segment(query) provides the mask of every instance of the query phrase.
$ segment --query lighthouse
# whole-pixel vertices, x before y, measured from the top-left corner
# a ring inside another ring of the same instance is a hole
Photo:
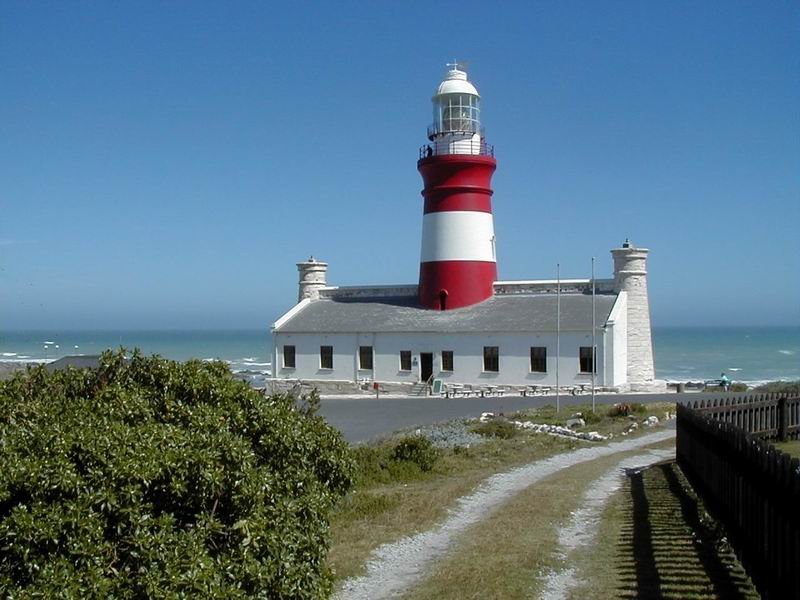
[[[418,299],[422,307],[438,310],[447,310],[473,305],[491,297],[497,276],[494,229],[491,200],[491,178],[496,168],[493,146],[486,144],[480,118],[480,95],[460,65],[452,63],[433,97],[433,122],[428,131],[429,143],[421,148],[418,166],[424,185],[422,193],[424,203]]]
[[[374,390],[419,395],[421,387],[428,393],[457,397],[469,394],[515,393],[524,395],[546,389],[578,390],[594,385],[611,390],[664,391],[665,383],[655,379],[647,281],[647,250],[626,242],[613,250],[614,278],[577,278],[498,280],[492,207],[492,177],[497,167],[492,146],[487,145],[481,124],[481,97],[461,64],[450,64],[432,99],[434,118],[416,164],[423,181],[423,217],[419,283],[338,286],[328,283],[328,263],[313,258],[297,263],[299,277],[297,303],[275,322],[272,329],[271,373],[273,390],[296,389],[301,381],[328,393],[361,393]],[[337,243],[322,234],[312,240],[317,247]]]

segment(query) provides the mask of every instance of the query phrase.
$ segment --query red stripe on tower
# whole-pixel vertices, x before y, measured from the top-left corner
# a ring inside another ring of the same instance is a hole
[[[430,144],[422,148],[418,167],[423,179],[424,212],[419,287],[419,302],[424,307],[440,310],[453,309],[471,305],[487,299],[493,295],[493,284],[497,277],[494,230],[491,203],[491,178],[496,168],[492,147],[486,144],[480,124],[480,98],[476,89],[467,79],[466,73],[458,64],[453,64],[433,97],[434,121],[428,132]]]

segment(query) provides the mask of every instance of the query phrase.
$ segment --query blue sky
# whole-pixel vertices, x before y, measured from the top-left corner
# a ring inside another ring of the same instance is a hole
[[[267,3],[263,2],[2,2],[0,17],[0,328],[184,328],[266,327],[296,299],[296,262],[312,254],[330,262],[329,282],[339,285],[417,281],[422,207],[416,161],[430,118],[430,98],[450,59],[464,60],[483,97],[483,122],[498,159],[494,201],[499,273],[502,279],[550,278],[560,261],[564,277],[588,277],[592,255],[597,257],[597,276],[611,275],[610,249],[627,238],[651,249],[650,288],[654,324],[800,324],[800,78],[800,5],[795,2],[724,2],[476,2]]]

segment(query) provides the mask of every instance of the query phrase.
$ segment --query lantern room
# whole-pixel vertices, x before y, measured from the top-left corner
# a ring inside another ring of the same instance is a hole
[[[433,123],[428,130],[428,138],[432,141],[431,149],[433,155],[452,154],[482,154],[483,138],[480,122],[480,96],[474,85],[468,81],[467,74],[459,64],[453,62],[432,99],[433,105]]]

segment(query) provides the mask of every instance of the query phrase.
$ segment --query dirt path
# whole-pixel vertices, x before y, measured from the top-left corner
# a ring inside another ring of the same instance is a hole
[[[540,596],[541,600],[558,600],[567,598],[569,591],[578,584],[576,568],[567,566],[571,553],[578,548],[585,547],[592,543],[596,535],[601,515],[609,498],[622,487],[626,470],[641,470],[661,461],[675,457],[674,449],[649,450],[649,452],[624,459],[600,478],[590,484],[580,503],[580,508],[573,513],[569,523],[559,529],[558,542],[558,556],[565,566],[563,569],[549,573],[545,578],[545,586]]]
[[[443,523],[430,530],[382,546],[376,549],[367,565],[367,573],[363,576],[345,581],[341,590],[335,597],[341,600],[373,600],[396,597],[419,581],[433,562],[441,558],[449,549],[455,538],[472,525],[482,520],[509,498],[546,477],[577,464],[618,453],[631,451],[675,437],[675,429],[667,429],[607,445],[586,447],[539,461],[487,478],[472,494],[460,498]]]

